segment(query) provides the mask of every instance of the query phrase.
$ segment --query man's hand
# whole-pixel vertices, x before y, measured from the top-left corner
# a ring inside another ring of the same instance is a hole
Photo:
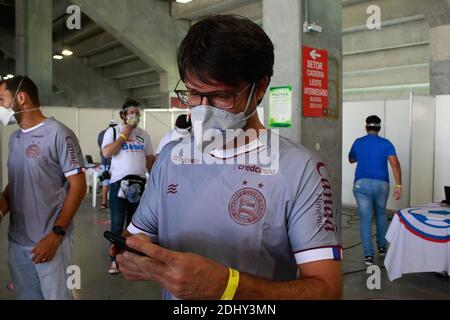
[[[135,128],[132,126],[127,125],[125,126],[124,127],[121,133],[121,134],[125,135],[127,138],[128,139]]]
[[[32,259],[33,263],[38,264],[43,263],[47,263],[52,261],[64,237],[55,234],[55,233],[51,232],[38,243],[33,249],[31,253],[34,254]]]
[[[400,199],[402,196],[402,187],[398,186],[396,186],[394,191],[394,195],[393,195],[395,200],[400,200]]]
[[[158,283],[179,299],[212,299],[219,300],[226,288],[229,276],[229,271],[225,266],[203,257],[194,254],[171,251],[151,243],[150,239],[144,235],[137,235],[127,239],[127,246],[143,253],[148,257],[143,257],[127,252],[117,255],[117,262],[122,273],[127,280],[137,281],[150,280]]]

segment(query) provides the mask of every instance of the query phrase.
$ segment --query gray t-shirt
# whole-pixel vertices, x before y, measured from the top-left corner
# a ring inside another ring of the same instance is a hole
[[[324,164],[309,150],[269,131],[266,141],[241,152],[250,156],[263,154],[271,155],[271,165],[213,164],[199,164],[198,159],[186,159],[170,151],[181,142],[173,142],[163,149],[153,169],[144,195],[128,229],[132,234],[145,233],[162,246],[171,250],[194,253],[207,257],[225,265],[256,276],[276,280],[292,280],[297,278],[297,265],[320,260],[341,260],[341,247],[339,243],[336,222],[336,205],[333,200],[330,178]],[[164,298],[169,299],[175,298],[165,291]],[[276,139],[277,145],[271,146]]]
[[[23,246],[34,246],[51,231],[57,218],[61,211],[68,189],[67,177],[78,174],[84,171],[84,162],[82,152],[75,134],[68,128],[53,118],[49,118],[37,126],[28,130],[17,130],[10,136],[8,164],[9,194],[9,203],[11,214],[9,230],[9,240]],[[72,224],[68,230],[69,234],[73,228]]]

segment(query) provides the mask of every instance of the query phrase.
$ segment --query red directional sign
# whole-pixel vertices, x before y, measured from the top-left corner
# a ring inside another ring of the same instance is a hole
[[[328,103],[328,51],[303,46],[302,51],[302,65],[303,83],[302,87],[303,97],[303,109],[305,117],[322,117],[327,115]]]

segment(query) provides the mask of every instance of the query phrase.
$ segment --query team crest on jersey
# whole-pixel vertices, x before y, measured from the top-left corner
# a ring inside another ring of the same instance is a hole
[[[263,194],[259,191],[255,189],[251,188],[243,188],[235,193],[231,198],[230,202],[228,207],[229,213],[232,219],[239,224],[244,225],[249,225],[257,223],[264,215],[266,211],[266,202]]]
[[[34,144],[31,144],[26,150],[26,156],[29,158],[37,158],[40,154],[40,147],[38,145]]]

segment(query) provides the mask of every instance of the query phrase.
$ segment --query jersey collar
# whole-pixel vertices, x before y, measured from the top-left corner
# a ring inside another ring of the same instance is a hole
[[[25,134],[29,133],[36,130],[37,129],[43,126],[45,121],[45,120],[43,121],[37,125],[31,128],[25,129],[21,129],[21,132]]]
[[[261,137],[267,134],[267,132],[262,135],[262,136],[255,140],[254,140],[248,144],[232,149],[213,149],[210,153],[210,155],[216,158],[223,159],[227,159],[235,157],[239,155],[251,152],[252,151],[265,149],[266,145],[265,143],[261,141]],[[264,140],[267,141],[267,139]]]

